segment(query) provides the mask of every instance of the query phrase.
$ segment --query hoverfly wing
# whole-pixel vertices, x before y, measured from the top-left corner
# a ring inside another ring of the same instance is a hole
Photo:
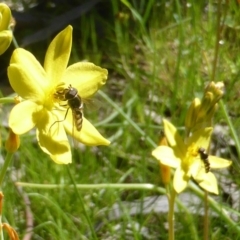
[[[98,110],[101,106],[102,105],[101,101],[96,98],[82,98],[82,102],[84,103],[84,106],[86,106],[86,109],[94,110]]]

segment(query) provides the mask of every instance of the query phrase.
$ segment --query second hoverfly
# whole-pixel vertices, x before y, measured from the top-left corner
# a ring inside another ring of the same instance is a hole
[[[83,103],[81,98],[78,94],[78,90],[70,85],[69,84],[68,88],[61,89],[57,91],[54,94],[55,98],[60,100],[61,101],[67,101],[67,103],[68,107],[65,117],[65,119],[67,115],[70,108],[72,110],[73,120],[76,127],[77,131],[80,131],[82,127],[83,117]]]
[[[204,164],[206,174],[207,173],[210,171],[210,166],[209,157],[205,149],[204,148],[200,148],[199,147],[198,152],[200,155],[200,157]]]

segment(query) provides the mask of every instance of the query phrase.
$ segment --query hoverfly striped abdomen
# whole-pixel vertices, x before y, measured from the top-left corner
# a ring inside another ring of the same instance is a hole
[[[206,174],[207,173],[210,171],[210,165],[208,157],[209,157],[205,149],[204,148],[200,148],[199,147],[198,152],[200,155],[200,157],[204,164]]]

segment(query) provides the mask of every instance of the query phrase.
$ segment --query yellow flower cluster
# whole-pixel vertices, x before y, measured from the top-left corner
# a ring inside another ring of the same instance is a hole
[[[211,173],[210,169],[215,169],[224,168],[230,166],[232,162],[215,156],[209,155],[206,152],[209,148],[212,131],[211,122],[217,107],[217,103],[223,95],[223,83],[216,83],[211,82],[206,89],[202,100],[195,98],[189,108],[185,123],[187,135],[188,136],[184,141],[181,137],[177,129],[169,121],[165,120],[163,121],[164,127],[164,131],[168,144],[168,146],[159,145],[152,153],[152,155],[163,164],[176,169],[173,180],[173,185],[176,192],[180,193],[187,187],[188,181],[192,178],[203,188],[207,191],[218,194],[217,181],[213,173]],[[201,167],[204,165],[205,163],[205,167]]]

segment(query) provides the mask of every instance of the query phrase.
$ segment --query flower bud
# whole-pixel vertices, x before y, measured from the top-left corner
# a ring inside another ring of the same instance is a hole
[[[213,111],[211,110],[215,108],[215,104],[221,99],[224,93],[224,84],[221,82],[213,83],[215,82],[210,82],[208,86],[206,87],[202,101],[203,105],[203,108],[205,108],[205,113],[207,114]]]
[[[9,7],[5,4],[4,3],[0,3],[0,31],[7,30],[11,20],[11,11]]]
[[[192,102],[190,106],[186,115],[185,124],[185,129],[186,127],[187,131],[190,131],[191,128],[193,128],[196,122],[197,116],[197,114],[199,110],[199,108],[201,104],[201,102],[199,98],[195,98]]]
[[[223,82],[219,82],[213,83],[215,82],[210,82],[206,88],[205,89],[205,93],[210,92],[213,94],[213,104],[219,101],[223,95],[224,93],[224,84]]]
[[[11,12],[9,8],[6,4],[2,3],[0,3],[0,55],[2,54],[6,51],[10,44],[12,40],[12,33],[8,28],[10,24],[11,18]]]
[[[9,136],[7,140],[6,139],[5,147],[8,152],[12,153],[16,152],[20,145],[20,140],[19,136],[15,134],[12,130],[13,129],[10,129],[9,134]]]
[[[191,130],[194,131],[199,129],[208,127],[212,125],[212,119],[218,107],[218,102],[221,98],[223,96],[224,90],[224,84],[221,82],[213,83],[215,82],[210,82],[205,89],[203,98],[202,99],[197,113],[195,113],[196,119],[195,123],[191,125]],[[187,120],[186,118],[187,123],[190,124],[189,119]]]
[[[12,40],[12,32],[8,30],[4,30],[6,31],[1,31],[0,34],[0,55],[4,53],[8,48]]]
[[[213,94],[211,92],[207,92],[204,96],[201,102],[201,106],[199,108],[199,112],[198,110],[197,116],[196,123],[206,122],[208,117],[207,114],[212,108],[214,105],[212,107]]]

